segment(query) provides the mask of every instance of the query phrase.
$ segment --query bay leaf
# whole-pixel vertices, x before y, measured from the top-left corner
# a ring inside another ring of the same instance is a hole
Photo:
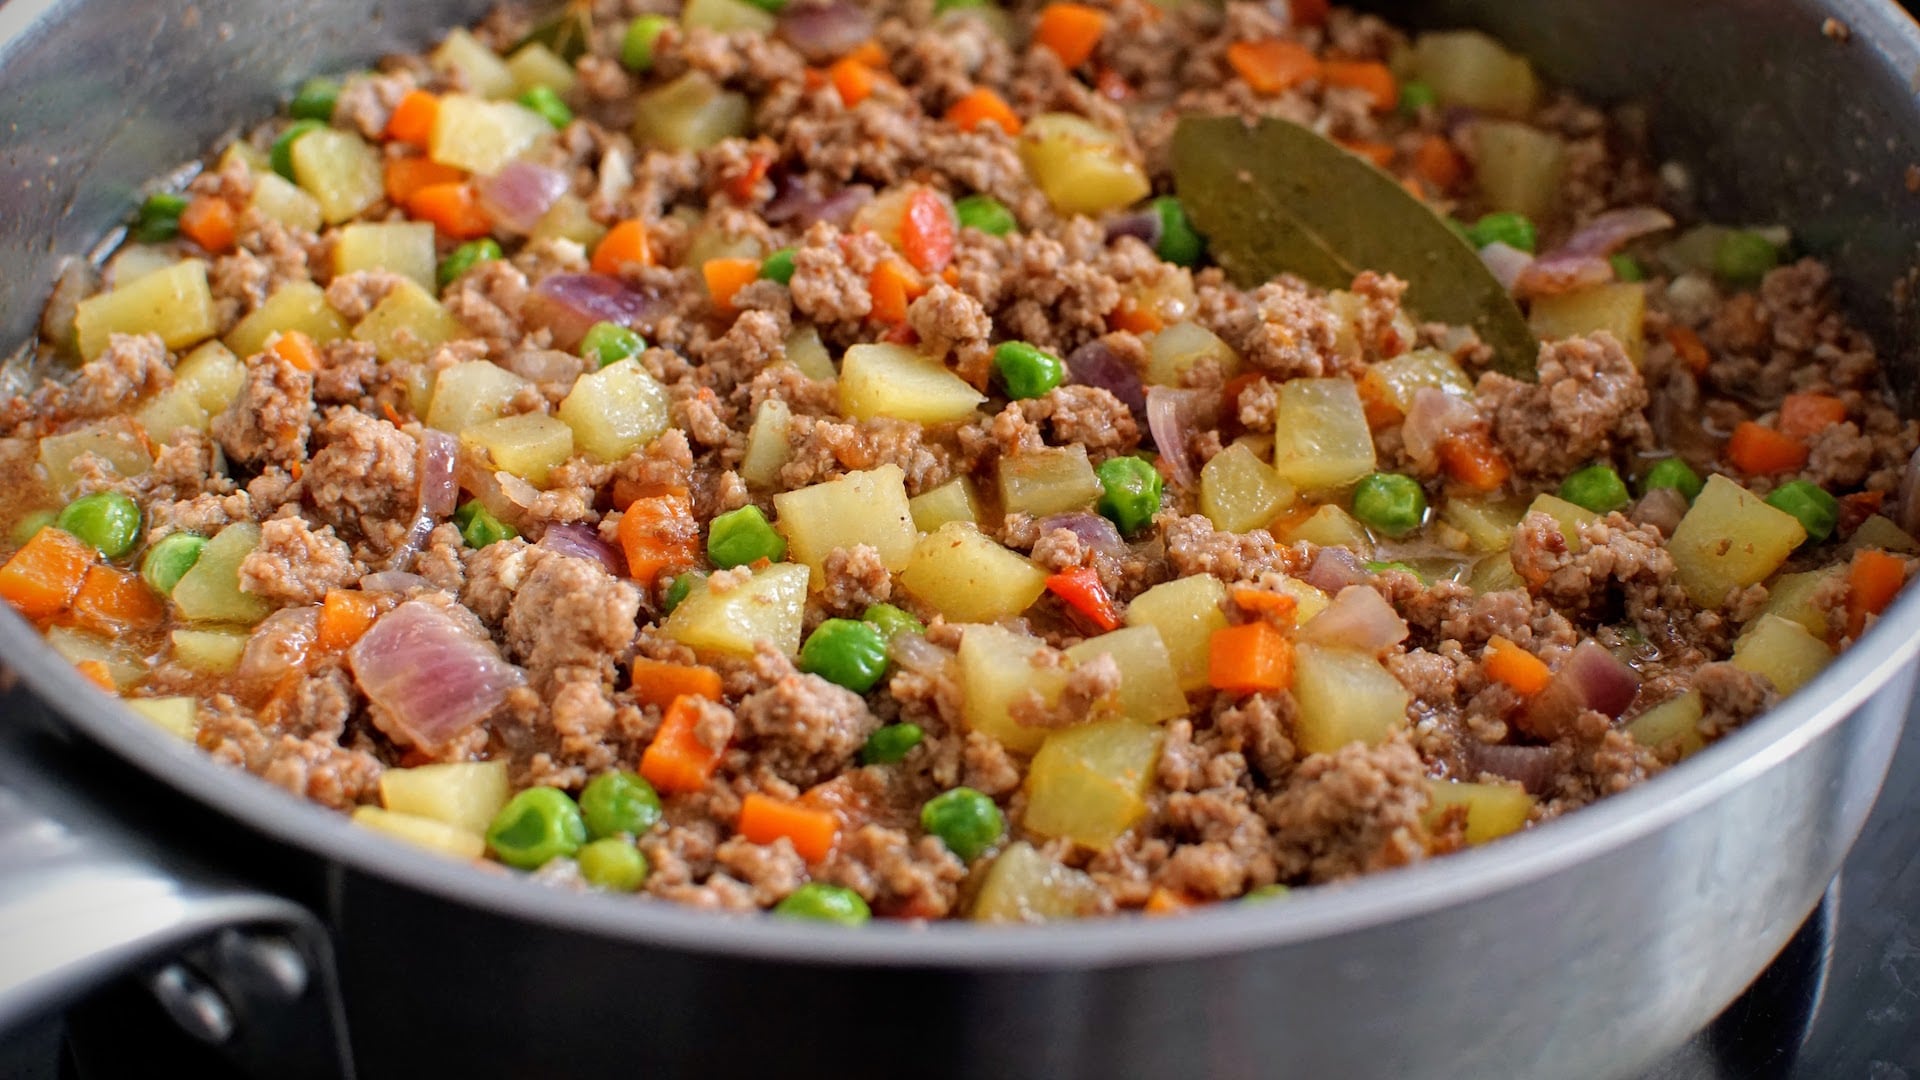
[[[1494,352],[1494,367],[1516,378],[1535,379],[1539,345],[1517,305],[1467,242],[1422,201],[1403,189],[1395,178],[1307,128],[1273,117],[1249,124],[1236,117],[1185,117],[1180,120],[1171,146],[1176,192],[1192,221],[1207,238],[1210,252],[1232,280],[1248,289],[1286,272],[1326,289],[1347,288],[1362,269],[1392,273],[1409,283],[1405,305],[1420,318],[1473,327]]]

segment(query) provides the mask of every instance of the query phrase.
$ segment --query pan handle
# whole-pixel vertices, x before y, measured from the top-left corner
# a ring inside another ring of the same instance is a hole
[[[351,1077],[352,1071],[327,930],[308,909],[289,900],[242,885],[149,845],[134,826],[60,780],[80,775],[57,740],[16,735],[0,741],[0,1032],[60,1008],[110,980],[129,976],[144,980],[159,1004],[183,1030],[213,1047],[245,1075]]]

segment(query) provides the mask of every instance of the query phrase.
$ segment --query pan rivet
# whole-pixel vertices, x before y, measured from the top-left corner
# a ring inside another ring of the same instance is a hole
[[[198,975],[181,964],[176,963],[165,966],[150,979],[150,989],[169,1016],[183,1031],[208,1044],[222,1044],[234,1035],[235,1023],[231,1007],[217,990]]]

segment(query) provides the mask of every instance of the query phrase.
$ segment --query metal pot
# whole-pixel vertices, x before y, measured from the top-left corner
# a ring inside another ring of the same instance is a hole
[[[547,890],[405,850],[251,778],[220,767],[101,700],[15,616],[0,617],[0,651],[16,677],[0,774],[0,1026],[128,966],[161,962],[192,942],[189,963],[161,967],[155,985],[180,1018],[258,1073],[334,1073],[344,1045],[363,1076],[832,1072],[838,1076],[1631,1076],[1710,1019],[1767,963],[1813,906],[1857,833],[1883,778],[1913,683],[1920,594],[1910,594],[1858,645],[1783,707],[1640,788],[1492,847],[1272,904],[1235,906],[1173,921],[1111,920],[1039,929],[874,925],[854,933]],[[1457,2],[1389,14],[1483,25],[1539,58],[1547,71],[1595,96],[1648,98],[1663,152],[1693,168],[1702,205],[1720,219],[1790,222],[1809,247],[1833,260],[1853,304],[1880,336],[1897,386],[1918,383],[1910,314],[1893,300],[1920,242],[1905,180],[1920,124],[1909,81],[1920,67],[1920,30],[1886,0]],[[122,214],[134,185],[272,107],[299,77],[427,42],[434,28],[478,16],[482,2],[226,0],[128,5],[102,0],[15,0],[0,9],[0,185],[13,201],[0,226],[5,341],[25,341],[62,255],[83,252]]]

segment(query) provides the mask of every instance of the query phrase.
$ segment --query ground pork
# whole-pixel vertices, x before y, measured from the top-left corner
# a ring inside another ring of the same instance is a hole
[[[741,733],[754,748],[756,766],[797,786],[806,787],[827,779],[847,767],[878,723],[862,698],[818,676],[797,672],[786,657],[763,643],[754,656],[753,669],[759,689],[742,699],[737,710]]]
[[[348,546],[335,537],[330,525],[315,529],[301,517],[278,517],[262,523],[260,543],[239,565],[240,588],[274,605],[319,603],[330,589],[345,587],[360,576]]]
[[[1541,347],[1538,383],[1528,383],[1493,371],[1482,375],[1475,392],[1482,410],[1492,416],[1494,435],[1518,472],[1537,479],[1556,480],[1587,464],[1651,447],[1653,434],[1643,413],[1650,399],[1638,368],[1612,335],[1604,334],[1549,343]]]
[[[308,440],[312,432],[314,377],[276,354],[266,353],[254,359],[232,404],[213,422],[212,433],[231,459],[255,465],[290,465],[305,461]]]

